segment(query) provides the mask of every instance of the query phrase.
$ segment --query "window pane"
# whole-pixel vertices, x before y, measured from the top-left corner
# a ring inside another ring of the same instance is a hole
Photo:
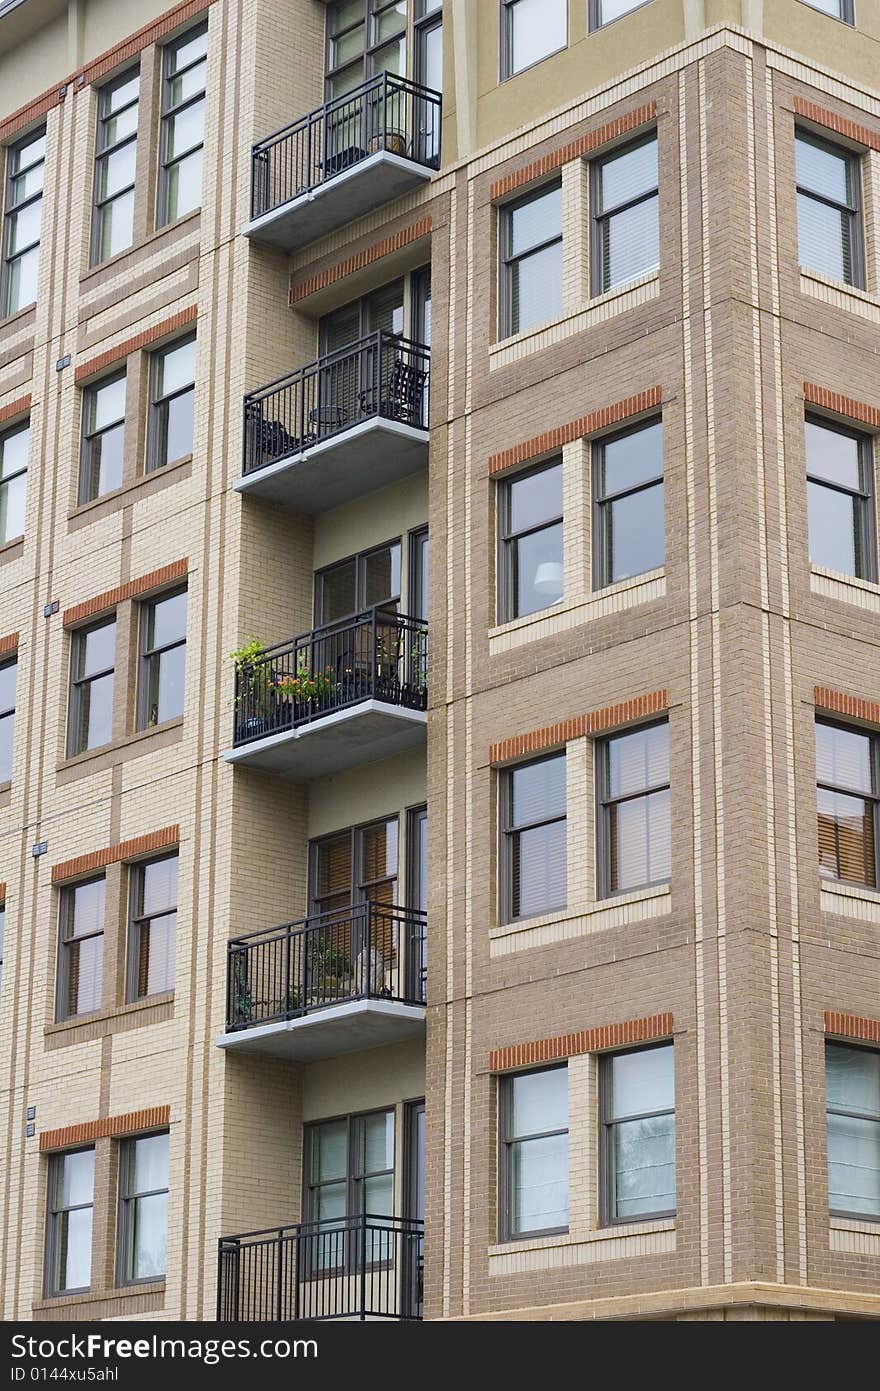
[[[514,917],[529,917],[565,906],[567,895],[566,831],[565,819],[519,832],[513,837],[512,890],[512,909]]]
[[[78,674],[83,677],[88,677],[94,673],[114,666],[115,658],[115,622],[110,622],[80,634]]]
[[[0,545],[25,533],[25,520],[27,479],[25,474],[21,474],[7,482],[0,482]]]
[[[363,1148],[362,1161],[362,1172],[369,1173],[394,1168],[394,1114],[390,1111],[364,1117],[361,1124]]]
[[[373,552],[366,557],[364,563],[364,606],[368,608],[400,595],[401,581],[401,548],[398,542],[386,548]]]
[[[518,256],[540,244],[562,234],[562,185],[556,184],[540,194],[511,207],[509,211],[509,255]]]
[[[165,448],[162,457],[164,463],[170,463],[188,456],[193,452],[194,430],[194,392],[188,391],[172,399],[167,405]]]
[[[840,486],[857,491],[862,487],[859,440],[854,437],[807,420],[805,424],[805,439],[807,472],[810,477],[825,479]]]
[[[853,791],[869,793],[873,792],[873,775],[871,751],[871,735],[817,721],[815,728],[816,740],[817,778],[819,782],[828,783]]]
[[[604,225],[604,243],[602,255],[603,288],[607,290],[659,268],[659,244],[658,201],[656,196],[621,212],[613,214]]]
[[[618,1219],[637,1218],[645,1214],[668,1211],[675,1209],[675,1119],[673,1114],[615,1124],[612,1134],[613,1156],[613,1213]]]
[[[798,254],[800,264],[833,279],[851,283],[853,279],[850,215],[820,202],[800,192],[797,197],[798,213]]]
[[[625,891],[643,885],[668,880],[671,870],[670,793],[666,790],[620,803],[611,807],[609,816],[610,887],[613,892]]]
[[[93,1199],[94,1165],[94,1150],[84,1150],[62,1156],[62,1165],[60,1203],[62,1207],[80,1206],[91,1203]]]
[[[664,489],[662,483],[614,500],[606,505],[606,581],[612,583],[646,572],[663,565],[665,556]]]
[[[514,606],[512,617],[524,616],[542,609],[562,598],[564,583],[563,554],[563,528],[561,523],[541,530],[515,541],[513,554],[514,572],[512,579]]]
[[[563,513],[562,468],[561,463],[512,481],[509,486],[509,531],[518,532],[532,528],[541,522],[558,518]]]
[[[614,1054],[610,1057],[609,1119],[618,1119],[672,1108],[674,1104],[674,1047],[669,1046]]]
[[[859,539],[860,504],[857,498],[809,480],[808,496],[809,555],[812,564],[855,576],[860,573],[862,566]]]
[[[169,168],[167,174],[167,221],[173,221],[200,207],[202,194],[202,179],[203,151],[200,147]]]
[[[126,249],[133,243],[133,232],[134,191],[130,190],[102,208],[99,212],[98,259],[104,260]]]
[[[57,1220],[58,1262],[54,1286],[55,1292],[86,1288],[90,1285],[93,1207],[89,1206],[61,1214]]]
[[[318,623],[329,623],[355,613],[357,609],[356,586],[357,562],[353,559],[326,571],[320,578],[320,601],[318,617]]]
[[[514,0],[509,9],[509,69],[512,75],[565,46],[567,41],[567,0]]]
[[[110,197],[133,184],[135,176],[136,142],[131,141],[125,145],[102,158],[99,165],[98,195],[100,199]]]
[[[7,300],[7,313],[11,314],[26,306],[35,302],[37,297],[37,281],[39,262],[39,247],[35,247],[30,250],[9,264],[9,282]]]
[[[826,1048],[826,1089],[827,1103],[830,1107],[866,1113],[880,1118],[880,1053],[863,1048],[858,1048],[840,1044],[829,1044]]]
[[[13,167],[16,171],[28,167],[45,158],[46,148],[46,135],[45,130],[24,144],[20,145],[13,155],[14,162]]]
[[[559,816],[564,817],[566,812],[566,759],[564,754],[511,769],[511,789],[510,808],[511,826],[518,826]]]
[[[600,167],[599,194],[599,212],[606,212],[645,194],[658,186],[658,160],[656,139],[652,139],[604,161]]]
[[[367,1178],[363,1184],[363,1211],[372,1216],[392,1216],[394,1211],[394,1177],[391,1173]],[[371,1240],[381,1249],[385,1243],[382,1237],[374,1235]],[[372,1259],[381,1258],[377,1253]]]
[[[139,72],[136,71],[125,80],[111,87],[104,88],[102,92],[102,114],[109,114],[117,111],[127,106],[137,98],[139,93]]]
[[[11,255],[39,240],[42,208],[42,198],[28,205],[20,211],[11,215],[8,219],[8,254]]]
[[[176,913],[169,913],[141,924],[140,956],[138,966],[137,998],[156,994],[173,989],[175,973],[176,927]]]
[[[568,1128],[568,1070],[566,1066],[552,1069],[516,1075],[511,1080],[510,1137],[527,1136]]]
[[[30,428],[26,425],[8,433],[0,438],[0,478],[8,477],[26,468],[28,459]]]
[[[95,679],[81,687],[83,741],[81,747],[82,751],[99,746],[110,741],[112,734],[113,674]]]
[[[202,142],[204,126],[204,99],[194,103],[172,117],[168,122],[167,139],[168,143],[167,158],[171,160],[188,151]]]
[[[67,935],[73,939],[103,931],[105,898],[105,880],[104,877],[74,886],[71,891],[72,911]]]
[[[206,62],[199,63],[180,76],[173,79],[170,83],[168,105],[173,108],[205,89],[206,85]]]
[[[561,1227],[568,1225],[568,1135],[559,1135],[514,1143],[510,1148],[510,1225],[513,1234]]]
[[[817,792],[818,818],[819,865],[821,875],[873,887],[876,883],[876,859],[873,804],[862,799],[827,790],[820,787]]]
[[[325,1182],[329,1180],[344,1179],[347,1173],[348,1141],[348,1127],[344,1119],[319,1126],[313,1133],[315,1140],[313,1155],[313,1181]]]
[[[559,316],[562,310],[562,243],[558,241],[512,264],[510,270],[510,334],[519,333]]]
[[[609,761],[609,790],[612,797],[626,796],[645,788],[668,782],[669,776],[668,725],[663,723],[612,738],[608,741]]]
[[[150,610],[150,629],[148,641],[150,648],[162,647],[185,638],[186,634],[187,608],[187,591],[182,592],[154,602]]]
[[[163,351],[158,358],[157,385],[157,396],[167,396],[194,382],[195,373],[196,353],[196,339],[190,338]]]
[[[163,1276],[166,1267],[167,1219],[167,1193],[159,1193],[151,1196],[137,1199],[133,1203],[133,1267],[130,1273],[133,1279],[147,1279]]]
[[[43,190],[44,174],[44,165],[40,163],[12,179],[10,206],[16,206]]]
[[[848,204],[851,200],[851,183],[850,170],[853,164],[845,155],[827,147],[799,137],[796,140],[796,177],[798,185],[840,204]]]
[[[658,421],[647,427],[605,442],[601,452],[601,491],[603,495],[627,490],[663,475],[662,423]]]
[[[397,874],[398,837],[398,825],[395,818],[377,826],[369,827],[360,833],[361,845],[361,882],[368,882]]]
[[[599,21],[601,25],[609,23],[644,3],[644,0],[599,0]]]
[[[6,714],[0,718],[0,783],[8,782],[12,775],[12,767],[14,732],[14,719],[12,715]]]
[[[15,703],[17,680],[17,661],[12,661],[0,666],[0,713],[4,713],[12,709]]]
[[[373,43],[380,42],[389,37],[404,31],[406,27],[406,0],[397,0],[397,2],[384,7],[382,11],[376,15]]]
[[[340,835],[321,842],[316,847],[317,868],[316,873],[317,895],[322,898],[332,895],[344,894],[347,900],[351,889],[351,836],[347,831]]]
[[[70,986],[69,1011],[71,1015],[88,1013],[100,1008],[102,992],[103,934],[73,943],[69,948],[70,958],[69,964]]]
[[[169,1138],[168,1134],[161,1134],[138,1140],[134,1143],[133,1193],[143,1193],[167,1187]]]
[[[95,388],[90,394],[89,423],[88,427],[90,431],[105,429],[109,425],[123,418],[125,411],[126,387],[126,377],[122,377]]]
[[[880,1122],[829,1113],[827,1131],[829,1200],[830,1209],[880,1217]]]
[[[182,715],[184,710],[184,701],[186,650],[185,645],[180,645],[160,655],[159,662],[158,685],[156,704],[156,722],[161,723]]]
[[[169,72],[173,74],[183,68],[188,66],[207,53],[207,45],[208,39],[207,30],[186,36],[180,41],[168,49]]]

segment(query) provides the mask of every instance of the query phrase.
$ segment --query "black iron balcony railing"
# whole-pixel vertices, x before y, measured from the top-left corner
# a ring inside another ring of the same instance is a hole
[[[222,1322],[247,1321],[420,1319],[422,1315],[422,1259],[424,1223],[420,1220],[366,1214],[332,1221],[301,1223],[219,1239],[217,1319]]]
[[[334,99],[252,146],[251,219],[257,218],[318,187],[377,152],[386,151],[432,169],[439,165],[442,99],[439,93],[402,77],[380,72],[357,88]]]
[[[356,617],[316,629],[266,649],[254,662],[236,669],[234,745],[238,747],[273,734],[297,728],[369,699],[420,711],[427,708],[427,623],[379,606]]]
[[[427,428],[427,416],[430,348],[385,331],[379,331],[346,348],[327,355],[251,393],[244,397],[243,475],[248,474],[306,449],[369,419],[379,417],[421,429]]]
[[[229,1032],[302,1017],[328,1006],[366,999],[381,999],[416,1005],[425,1004],[425,913],[378,902],[365,902],[231,939],[228,944],[227,999],[226,1027]]]

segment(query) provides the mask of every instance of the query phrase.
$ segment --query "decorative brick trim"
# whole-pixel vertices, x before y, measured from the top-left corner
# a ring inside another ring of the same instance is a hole
[[[532,1065],[669,1037],[673,1034],[673,1014],[665,1013],[581,1031],[558,1037],[553,1037],[493,1050],[489,1054],[489,1070],[496,1072],[508,1071]]]
[[[832,1035],[867,1042],[880,1044],[880,1020],[831,1011],[825,1011],[825,1032]]]
[[[179,826],[175,824],[166,828],[61,862],[53,866],[51,878],[53,884],[78,878],[112,864],[139,858],[157,851],[178,845],[180,837]]]
[[[514,466],[549,453],[576,439],[586,437],[650,410],[660,407],[662,400],[662,388],[655,386],[633,396],[590,413],[489,457],[488,474],[493,476]]]
[[[592,152],[625,134],[650,123],[657,115],[656,102],[652,101],[602,126],[555,151],[493,182],[490,187],[490,200],[494,202],[522,186],[540,178],[562,165]]]
[[[65,1149],[105,1138],[113,1138],[166,1127],[170,1124],[170,1106],[165,1105],[148,1108],[114,1117],[102,1118],[40,1133],[39,1148],[41,1152]]]
[[[30,394],[27,394],[0,408],[0,424],[16,416],[27,413],[30,410],[32,399]]]
[[[840,116],[797,95],[794,99],[794,109],[796,114],[816,124],[820,125],[870,149],[880,151],[880,133],[867,127]]]
[[[572,740],[643,720],[668,709],[668,692],[664,689],[521,735],[490,745],[489,760],[491,765],[500,765],[561,746]]]
[[[141,596],[187,576],[188,572],[188,558],[184,558],[96,596],[64,611],[61,621],[65,627],[76,625],[85,619],[111,610],[124,601]]]
[[[4,656],[11,652],[16,652],[19,645],[19,632],[17,631],[0,637],[0,656]]]
[[[73,73],[54,87],[9,116],[0,125],[0,143],[6,142],[16,133],[64,100],[70,85],[76,91],[84,89],[175,29],[205,12],[216,0],[185,0],[179,4]]]
[[[404,247],[429,235],[432,229],[432,220],[430,216],[426,216],[386,238],[306,279],[291,285],[289,293],[289,306],[293,306],[317,292],[385,257],[393,254]]]
[[[880,408],[874,407],[840,394],[832,392],[817,385],[804,382],[804,395],[806,403],[825,409],[847,419],[858,421],[880,431]]]
[[[180,311],[161,322],[80,365],[75,369],[75,382],[79,383],[97,374],[109,366],[195,322],[197,318],[197,307],[194,305]]]
[[[817,685],[814,689],[814,699],[816,707],[822,710],[838,714],[867,723],[880,726],[880,704],[857,697],[853,697]]]

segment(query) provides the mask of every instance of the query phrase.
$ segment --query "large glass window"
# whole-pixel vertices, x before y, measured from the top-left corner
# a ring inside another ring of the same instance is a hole
[[[500,906],[502,921],[508,921],[543,914],[565,906],[567,897],[566,807],[566,755],[560,753],[506,770],[501,775],[502,859]]]
[[[596,500],[597,522],[594,539],[594,585],[599,588],[663,566],[665,553],[664,514],[663,443],[661,421],[655,421],[619,435],[596,442],[593,447],[594,469],[594,495]]]
[[[601,1060],[600,1095],[602,1138],[602,1180],[603,1218],[606,1223],[635,1221],[674,1214],[676,1207],[675,1109],[673,1044],[610,1054]]]
[[[499,490],[500,566],[498,604],[499,622],[538,612],[562,599],[564,584],[563,555],[563,482],[561,461],[557,460],[502,483]]]
[[[398,848],[398,819],[393,817],[363,826],[344,830],[311,843],[312,879],[312,912],[316,914],[329,913],[368,901],[392,905],[397,904]]]
[[[121,1285],[164,1278],[166,1269],[167,1217],[169,1174],[169,1136],[166,1132],[125,1141],[120,1148],[120,1201],[118,1243],[118,1277]]]
[[[589,0],[589,29],[594,30],[610,23],[630,12],[643,6],[649,0]]]
[[[52,1296],[87,1290],[91,1283],[92,1234],[94,1193],[94,1147],[53,1155],[49,1161],[45,1293]]]
[[[153,471],[191,455],[193,451],[196,350],[195,335],[176,341],[152,354],[150,377],[150,416],[148,430],[147,471]]]
[[[27,490],[27,474],[30,431],[30,423],[26,421],[0,434],[0,546],[24,534]]]
[[[326,94],[328,100],[344,95],[374,75],[384,72],[406,77],[407,67],[406,44],[407,9],[406,0],[340,0],[328,6],[327,26]],[[346,116],[342,122],[343,129],[349,127],[353,122]],[[337,151],[340,147],[341,131],[337,135]]]
[[[810,7],[850,24],[854,24],[854,0],[804,0]]]
[[[60,950],[56,1015],[59,1020],[93,1012],[101,1008],[103,977],[105,891],[105,879],[104,875],[62,888],[60,902]]]
[[[502,1147],[501,1170],[503,1190],[500,1203],[502,1240],[568,1230],[568,1068],[564,1066],[518,1074],[501,1080]]]
[[[562,310],[562,184],[557,182],[501,209],[502,269],[500,332],[502,337],[517,334],[559,316]]]
[[[139,69],[123,73],[98,91],[98,124],[96,146],[94,220],[91,263],[97,264],[132,246],[139,102]]]
[[[591,167],[592,180],[593,232],[591,252],[593,295],[599,295],[657,269],[660,263],[658,168],[657,136],[652,135],[594,162]]]
[[[163,65],[161,155],[158,226],[162,226],[181,218],[201,205],[207,57],[207,24],[201,24],[165,47]]]
[[[501,79],[509,78],[567,46],[568,0],[501,0]]]
[[[599,868],[600,893],[608,895],[668,881],[671,873],[671,842],[668,726],[666,721],[610,737],[598,745],[600,789]]]
[[[130,919],[127,999],[134,1001],[174,989],[178,880],[178,857],[175,853],[134,865],[130,872]]]
[[[796,137],[796,174],[798,221],[798,252],[800,264],[836,280],[864,288],[864,250],[861,205],[861,176],[859,155],[800,131]]]
[[[816,721],[816,754],[819,867],[821,877],[877,888],[878,882],[877,850],[878,842],[878,806],[880,802],[880,778],[878,770],[878,737],[862,730]]]
[[[832,1212],[860,1218],[880,1218],[880,1052],[830,1041],[826,1046],[827,1149],[829,1205]]]
[[[45,128],[28,136],[9,147],[7,152],[5,212],[3,238],[3,264],[0,289],[0,317],[13,314],[35,302],[37,294],[46,137]]]
[[[340,1227],[346,1219],[363,1216],[377,1220],[366,1231],[367,1264],[389,1259],[393,1237],[377,1229],[382,1219],[394,1215],[394,1177],[395,1131],[393,1109],[340,1118],[308,1126],[305,1132],[306,1167],[304,1204],[306,1220],[322,1224],[309,1243],[309,1264],[320,1269],[337,1268],[356,1261],[361,1248],[361,1240],[350,1241]]]
[[[182,716],[184,709],[187,608],[187,590],[181,589],[145,603],[141,606],[141,664],[138,700],[138,727],[143,729]]]
[[[109,743],[113,732],[113,700],[115,665],[116,616],[73,633],[72,642],[71,687],[68,746],[69,756]]]
[[[805,439],[808,488],[809,550],[811,563],[867,580],[876,580],[876,547],[874,519],[873,468],[873,444],[870,437],[808,417],[805,423]]]
[[[114,377],[103,380],[87,388],[83,394],[83,434],[79,494],[80,505],[120,488],[123,478],[123,454],[126,395],[126,376],[124,372]]]
[[[319,626],[350,617],[378,605],[394,609],[399,608],[401,588],[401,541],[394,540],[372,550],[347,559],[315,574],[315,624]]]
[[[10,781],[12,776],[15,718],[17,679],[17,657],[0,663],[0,785]]]

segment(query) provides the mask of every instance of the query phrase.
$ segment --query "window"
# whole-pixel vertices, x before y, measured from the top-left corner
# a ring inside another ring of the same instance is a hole
[[[878,772],[878,737],[862,730],[816,721],[817,804],[820,875],[825,878],[876,888],[878,883],[877,848],[878,843],[877,826],[880,779]]]
[[[500,545],[499,621],[507,621],[539,611],[559,601],[563,595],[563,492],[562,463],[557,460],[501,484],[499,497]]]
[[[503,208],[501,214],[503,280],[501,290],[501,337],[514,335],[559,316],[562,310],[562,184],[558,182]]]
[[[506,770],[501,777],[502,843],[501,915],[503,922],[526,918],[564,907],[567,900],[566,810],[566,755],[561,753]]]
[[[805,424],[810,559],[813,564],[868,580],[877,579],[873,484],[873,443],[870,437],[808,417]]]
[[[416,0],[414,27],[415,66],[414,77],[416,82],[434,92],[443,92],[443,33],[441,0]],[[428,162],[437,161],[440,150],[440,123],[437,108],[418,99],[416,106],[420,127],[419,153],[421,158]]]
[[[193,450],[194,430],[194,388],[196,357],[195,335],[178,340],[154,353],[151,360],[151,394],[147,470],[153,471],[191,455]]]
[[[600,786],[600,891],[604,896],[668,881],[671,870],[671,847],[668,724],[663,722],[611,737],[598,745]]]
[[[657,137],[653,135],[592,163],[592,205],[594,210],[591,254],[593,295],[599,295],[657,269],[659,265],[659,203]]]
[[[130,872],[130,915],[129,960],[127,998],[130,1002],[174,989],[178,878],[178,857],[177,852],[133,866]]]
[[[863,1218],[880,1218],[880,1053],[861,1047],[829,1042],[826,1046],[827,1149],[829,1206],[832,1213]]]
[[[83,435],[79,493],[78,500],[81,505],[120,488],[123,476],[123,451],[126,397],[126,374],[121,374],[86,388],[83,394]]]
[[[169,1137],[165,1132],[125,1141],[120,1148],[120,1198],[118,1244],[118,1278],[121,1285],[164,1278],[166,1268]]]
[[[602,1137],[602,1182],[603,1223],[626,1222],[673,1215],[676,1205],[675,1113],[673,1044],[606,1055],[600,1062],[600,1106]]]
[[[61,890],[60,907],[60,952],[56,1016],[58,1021],[99,1010],[102,1000],[104,933],[105,877],[101,876],[68,886]]]
[[[663,439],[661,421],[655,422],[597,442],[593,446],[594,476],[593,486],[596,503],[596,523],[594,537],[594,585],[599,588],[663,566],[665,553],[664,524]]]
[[[340,0],[328,6],[327,25],[326,94],[328,101],[345,95],[374,75],[384,72],[405,77],[407,72],[406,49],[407,0]],[[351,106],[344,106],[339,130],[334,132],[337,148],[355,143],[350,127],[353,118],[360,121],[360,112],[355,113]]]
[[[50,1296],[88,1290],[91,1281],[92,1231],[94,1192],[94,1147],[53,1155],[49,1160],[45,1293]]]
[[[5,952],[5,902],[0,901],[0,986],[2,986],[3,963]]]
[[[568,1230],[568,1068],[564,1066],[519,1074],[502,1079],[500,1100],[502,1149],[500,1169],[502,1184],[500,1206],[501,1218],[500,1240]]]
[[[187,590],[181,589],[141,605],[141,666],[138,705],[138,727],[142,729],[183,715],[184,705],[187,608]]]
[[[864,254],[862,228],[860,158],[847,150],[799,132],[795,140],[798,223],[798,254],[801,265],[836,280],[864,288]]]
[[[621,17],[636,9],[640,8],[649,0],[589,0],[589,27],[591,31],[611,23]]]
[[[397,904],[398,844],[398,822],[396,816],[363,826],[347,829],[311,843],[312,887],[312,913],[319,914],[348,909],[351,905],[368,901],[391,905]]]
[[[12,772],[17,676],[17,657],[0,663],[0,785],[11,781]]]
[[[854,5],[853,0],[804,0],[810,7],[850,24],[854,24]]]
[[[395,540],[375,549],[347,559],[315,574],[315,623],[319,626],[353,616],[377,605],[395,609],[399,607],[401,588],[401,541]]]
[[[98,93],[98,123],[96,147],[92,264],[98,264],[130,247],[133,242],[133,226],[139,99],[139,69],[134,69],[123,74],[101,88]]]
[[[24,534],[27,485],[27,473],[30,427],[29,421],[0,434],[0,546]]]
[[[201,24],[165,47],[163,62],[161,154],[158,226],[173,222],[198,208],[201,204],[207,55],[207,24]]]
[[[361,1247],[358,1239],[350,1250],[345,1232],[339,1229],[345,1219],[365,1215],[374,1218],[391,1217],[394,1212],[394,1170],[395,1138],[394,1111],[390,1109],[323,1122],[305,1127],[305,1187],[304,1204],[306,1220],[322,1224],[310,1243],[309,1264],[323,1269],[338,1268],[355,1260]],[[372,1228],[366,1232],[367,1263],[390,1259],[394,1238]]]
[[[501,76],[503,81],[567,46],[567,18],[568,0],[502,0],[501,13]]]
[[[44,129],[29,135],[9,148],[7,152],[6,196],[3,241],[3,267],[0,317],[13,314],[36,302],[46,142],[46,134]]]
[[[111,742],[112,732],[116,623],[114,617],[75,632],[72,641],[72,673],[68,745],[68,757]]]

